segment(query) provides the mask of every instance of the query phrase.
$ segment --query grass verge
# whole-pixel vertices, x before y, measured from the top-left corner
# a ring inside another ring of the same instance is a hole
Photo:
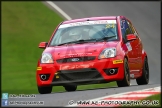
[[[34,93],[38,93],[36,83],[36,78],[35,80],[37,62],[43,50],[42,49],[38,49],[38,46],[39,42],[44,41],[48,41],[52,33],[55,28],[63,19],[56,13],[51,10],[43,4],[40,2],[29,2],[31,1],[25,2],[26,1],[21,2],[17,2],[15,1],[11,2],[7,1],[3,1],[1,9],[2,13],[2,39],[1,44],[2,42],[2,74],[1,72],[2,78],[1,77],[2,83],[2,92],[5,92],[13,94],[13,93],[18,94],[23,93],[30,94]],[[78,89],[79,90],[98,88],[108,87],[112,86],[116,86],[116,82],[111,82],[113,83],[87,85],[79,86]],[[65,91],[63,87],[53,87],[53,92],[63,92]]]

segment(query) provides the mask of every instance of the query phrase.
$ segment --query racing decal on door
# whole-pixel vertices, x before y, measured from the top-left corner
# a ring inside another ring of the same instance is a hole
[[[126,44],[128,51],[131,51],[132,49],[130,42],[127,42]]]

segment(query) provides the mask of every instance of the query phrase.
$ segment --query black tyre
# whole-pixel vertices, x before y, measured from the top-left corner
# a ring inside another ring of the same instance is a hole
[[[76,91],[77,87],[77,85],[68,85],[64,86],[65,90],[69,92],[72,91]]]
[[[117,81],[118,88],[119,87],[123,87],[130,86],[130,73],[127,59],[125,57],[124,62],[124,79],[120,81]]]
[[[147,58],[145,58],[142,71],[142,76],[141,77],[136,79],[137,84],[140,85],[145,85],[149,83],[149,67]]]
[[[39,87],[38,85],[38,90],[40,94],[47,94],[52,92],[52,86],[46,87]]]

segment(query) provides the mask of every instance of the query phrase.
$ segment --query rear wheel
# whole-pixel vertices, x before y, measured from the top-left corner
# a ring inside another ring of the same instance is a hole
[[[52,86],[46,87],[39,87],[38,85],[38,90],[40,94],[47,94],[52,92]]]
[[[145,58],[143,67],[142,72],[142,76],[141,77],[136,79],[137,84],[139,85],[143,85],[148,84],[149,80],[149,67],[147,58]]]
[[[127,59],[125,57],[124,62],[124,79],[120,81],[117,81],[118,88],[119,87],[131,86],[130,85],[130,73]]]
[[[68,85],[64,86],[65,90],[69,92],[72,91],[76,91],[77,87],[77,85]]]

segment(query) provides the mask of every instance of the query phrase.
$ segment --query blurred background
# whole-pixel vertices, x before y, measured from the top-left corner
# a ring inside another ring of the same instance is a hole
[[[41,2],[15,2],[3,1],[1,9],[2,13],[1,12],[2,20],[1,18],[2,26],[2,35],[1,39],[2,45],[2,65],[1,63],[2,69],[2,92],[15,93],[37,93],[36,76],[36,72],[37,62],[43,50],[38,48],[38,44],[43,41],[48,42],[55,28],[61,21],[66,20],[59,13],[50,7],[47,3]],[[160,56],[160,38],[161,40],[160,31],[160,18],[161,14],[160,9],[160,2],[55,2],[58,6],[68,14],[72,19],[75,18],[89,17],[98,16],[121,15],[125,16],[130,19],[139,33],[140,37],[142,40],[145,49],[148,54],[150,70],[150,84],[159,84],[161,80],[160,75],[161,77],[160,65],[161,67]],[[115,82],[105,84],[98,84],[78,86],[78,90],[87,89],[116,86]],[[58,92],[64,91],[64,87],[53,87],[53,91]]]

